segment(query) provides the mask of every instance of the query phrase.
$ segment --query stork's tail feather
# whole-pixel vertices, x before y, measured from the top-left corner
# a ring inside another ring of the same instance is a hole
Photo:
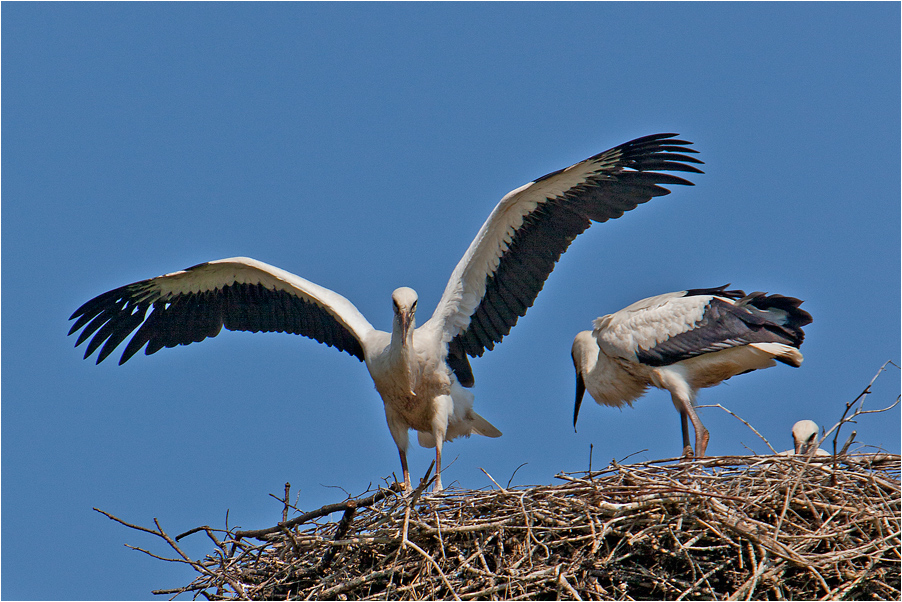
[[[475,412],[470,412],[472,432],[488,437],[495,438],[500,437],[503,433],[495,427],[484,418]]]
[[[784,331],[792,337],[794,347],[799,347],[805,338],[802,328],[813,321],[812,316],[806,311],[799,308],[803,301],[799,299],[778,294],[768,295],[762,292],[753,292],[739,301],[736,305],[742,305],[759,310],[768,321],[779,326]],[[790,362],[784,362],[793,365],[797,365]]]
[[[800,367],[804,359],[802,354],[797,348],[779,343],[752,343],[751,346],[770,355],[776,360],[788,365],[795,367]]]

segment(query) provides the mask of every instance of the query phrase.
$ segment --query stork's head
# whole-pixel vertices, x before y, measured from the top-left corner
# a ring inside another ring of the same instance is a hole
[[[806,455],[812,447],[816,444],[819,431],[818,425],[814,422],[810,420],[802,420],[795,423],[792,429],[792,434],[794,442],[795,453],[798,455]]]
[[[598,353],[598,346],[594,338],[592,331],[584,331],[577,334],[574,340],[572,348],[571,355],[576,373],[576,393],[573,420],[574,429],[575,431],[579,412],[585,390],[585,376],[591,369],[590,363],[594,363],[594,359]]]
[[[415,315],[418,297],[416,292],[412,289],[407,287],[402,287],[397,289],[392,293],[392,297],[394,316],[394,329],[401,337],[402,341],[407,342],[409,333],[413,330],[415,323]]]

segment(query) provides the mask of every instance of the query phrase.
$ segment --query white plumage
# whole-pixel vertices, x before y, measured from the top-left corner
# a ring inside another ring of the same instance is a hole
[[[416,329],[417,294],[410,288],[398,288],[392,295],[394,318],[391,333],[375,330],[351,302],[338,294],[278,268],[252,259],[238,257],[215,261],[114,289],[87,302],[70,317],[76,320],[69,335],[84,327],[75,346],[91,338],[84,357],[99,349],[98,364],[134,331],[119,360],[121,365],[146,345],[145,354],[218,335],[221,329],[297,333],[345,351],[365,362],[384,403],[387,422],[400,454],[405,486],[411,488],[406,457],[409,429],[417,430],[420,444],[436,447],[436,491],[441,489],[441,454],[444,441],[474,433],[495,438],[502,433],[472,409],[474,396],[467,389],[475,383],[467,356],[478,357],[503,339],[535,299],[556,262],[575,237],[595,222],[615,218],[652,198],[670,193],[661,184],[692,184],[665,171],[699,172],[688,142],[675,139],[675,134],[658,134],[630,141],[514,190],[499,202],[454,270],[432,318]]]
[[[775,365],[776,360],[798,368],[804,358],[798,349],[804,338],[802,327],[811,322],[811,316],[799,307],[802,302],[794,298],[757,292],[747,296],[743,291],[728,291],[723,287],[699,289],[664,294],[639,301],[615,313],[595,319],[593,331],[582,331],[575,338],[571,351],[578,380],[573,420],[575,428],[583,394],[587,390],[598,404],[618,407],[640,398],[649,386],[668,390],[681,417],[684,456],[694,455],[689,439],[687,419],[692,421],[696,436],[695,456],[704,457],[709,437],[694,408],[698,389],[714,386],[735,375]]]
[[[797,455],[808,455],[812,448],[818,444],[819,427],[813,420],[800,420],[793,425],[792,431],[792,435],[794,446],[794,453]],[[818,447],[813,453],[813,455],[822,456],[829,456],[830,453]]]

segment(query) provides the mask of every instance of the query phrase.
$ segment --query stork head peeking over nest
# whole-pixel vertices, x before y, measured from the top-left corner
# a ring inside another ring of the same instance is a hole
[[[792,430],[792,436],[794,444],[794,453],[797,455],[807,455],[818,442],[819,427],[813,420],[800,420],[793,425]],[[825,450],[818,448],[813,452],[816,455],[831,455]]]

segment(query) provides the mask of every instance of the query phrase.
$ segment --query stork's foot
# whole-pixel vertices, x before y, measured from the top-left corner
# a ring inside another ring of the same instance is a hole
[[[691,446],[690,445],[686,445],[683,450],[682,457],[682,461],[690,461],[694,459],[695,455]]]

